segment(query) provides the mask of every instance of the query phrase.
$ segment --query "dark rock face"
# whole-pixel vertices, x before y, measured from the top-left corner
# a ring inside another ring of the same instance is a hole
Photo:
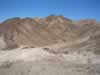
[[[99,44],[100,42],[99,38],[100,34],[100,24],[99,24],[94,20],[82,20],[78,22],[75,23],[75,22],[69,19],[67,19],[62,16],[57,16],[51,15],[53,16],[49,16],[46,18],[23,18],[25,19],[15,18],[9,19],[5,21],[0,24],[0,33],[4,35],[3,36],[8,48],[18,47],[22,45],[25,45],[29,47],[38,47],[48,45],[55,44],[59,42],[66,42],[72,40],[80,39],[80,38],[89,36],[91,38],[88,41],[94,40],[96,42],[93,42]],[[97,46],[96,44],[95,46]]]

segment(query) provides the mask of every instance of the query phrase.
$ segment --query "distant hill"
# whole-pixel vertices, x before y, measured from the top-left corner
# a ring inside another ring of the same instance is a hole
[[[89,37],[89,39],[86,43],[85,45],[88,44],[92,43],[95,45],[92,47],[96,47],[97,49],[97,45],[99,48],[100,40],[100,24],[95,21],[97,20],[91,20],[93,19],[89,20],[90,19],[86,20],[81,20],[77,22],[74,21],[69,19],[62,16],[56,16],[52,15],[50,16],[49,16],[45,18],[15,18],[9,19],[5,21],[0,24],[0,33],[3,38],[4,36],[4,40],[6,44],[6,48],[16,48],[22,46],[35,47],[39,47],[49,45],[56,44],[62,42],[66,42],[71,41],[75,42],[73,41],[79,39],[86,37]],[[81,44],[77,46],[80,47],[81,47],[82,44],[82,47],[84,43]],[[76,45],[75,47],[77,47]]]

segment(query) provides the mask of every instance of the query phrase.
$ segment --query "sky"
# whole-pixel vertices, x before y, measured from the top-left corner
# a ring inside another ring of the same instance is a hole
[[[72,20],[88,19],[95,19],[99,21],[100,21],[100,0],[0,0],[0,22],[5,20],[9,18],[18,17],[24,18],[25,17],[46,17],[50,15],[62,15],[67,18],[74,19]]]

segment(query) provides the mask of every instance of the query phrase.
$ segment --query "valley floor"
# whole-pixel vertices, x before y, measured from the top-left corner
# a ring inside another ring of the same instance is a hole
[[[100,61],[100,56],[94,55],[90,53],[86,55],[82,54],[66,54],[68,55],[60,54],[52,54],[45,51],[41,48],[37,48],[23,49],[17,48],[19,49],[12,50],[0,51],[0,75],[100,75],[100,64],[99,59]]]

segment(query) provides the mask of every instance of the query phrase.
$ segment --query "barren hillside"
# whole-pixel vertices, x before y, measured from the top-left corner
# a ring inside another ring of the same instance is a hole
[[[84,50],[84,49],[88,51],[91,50],[99,52],[100,48],[99,43],[100,45],[100,39],[99,41],[100,33],[100,24],[95,20],[91,19],[85,20],[81,20],[76,22],[67,18],[66,18],[62,16],[56,16],[52,15],[45,18],[15,18],[9,19],[5,21],[0,24],[0,33],[2,37],[4,42],[3,46],[8,49],[9,47],[9,49],[21,47],[29,47],[33,48],[38,47],[43,47],[53,45],[55,44],[56,45],[60,43],[60,44],[64,43],[60,49],[56,49],[59,51],[62,47],[64,49],[69,48],[69,50],[75,50],[79,51]],[[73,44],[67,45],[71,42],[75,44]],[[81,42],[77,43],[77,40]],[[86,41],[81,41],[84,40]],[[60,47],[55,47],[58,48]],[[62,52],[61,50],[60,52]]]

